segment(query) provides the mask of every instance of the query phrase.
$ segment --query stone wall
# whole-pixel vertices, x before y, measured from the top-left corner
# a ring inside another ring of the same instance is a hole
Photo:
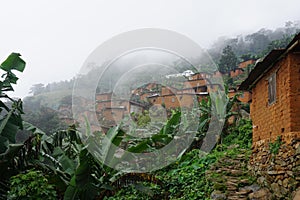
[[[299,191],[300,183],[300,138],[296,139],[292,139],[289,144],[283,141],[277,153],[271,152],[270,143],[268,140],[258,142],[253,144],[253,152],[248,167],[253,174],[257,177],[257,182],[263,187],[267,187],[271,191],[273,195],[273,199],[292,199],[295,195],[297,188]],[[273,141],[272,144],[276,144]]]

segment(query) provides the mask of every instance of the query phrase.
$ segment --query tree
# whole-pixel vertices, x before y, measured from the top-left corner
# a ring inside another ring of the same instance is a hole
[[[219,70],[223,73],[229,73],[230,71],[235,69],[237,65],[238,60],[234,52],[233,51],[231,46],[227,45],[223,50],[222,53],[221,58],[219,62]]]
[[[44,85],[45,84],[40,83],[38,84],[34,84],[30,89],[30,93],[34,94],[32,95],[37,95],[43,93],[45,88]]]
[[[50,108],[43,106],[42,106],[37,110],[33,111],[29,110],[26,109],[25,111],[24,120],[32,124],[33,124],[48,134],[50,134],[60,130],[63,130],[67,128],[67,125],[59,119],[59,113],[56,111]]]

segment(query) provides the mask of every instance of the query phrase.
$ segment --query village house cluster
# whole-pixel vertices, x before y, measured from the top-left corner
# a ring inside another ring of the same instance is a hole
[[[127,115],[134,113],[141,113],[145,110],[149,109],[150,106],[157,105],[161,106],[168,110],[179,108],[190,108],[204,99],[206,99],[210,92],[215,91],[220,89],[224,90],[223,86],[216,84],[211,84],[209,80],[212,78],[219,78],[229,74],[231,79],[247,72],[247,67],[254,64],[255,60],[248,60],[238,64],[237,68],[229,73],[223,74],[218,71],[211,73],[193,73],[192,71],[188,70],[180,74],[169,75],[166,79],[175,78],[179,76],[184,76],[184,81],[179,82],[179,87],[168,86],[156,83],[149,83],[131,91],[131,99],[124,99],[115,96],[113,92],[96,94],[96,110],[97,116],[101,125],[105,130],[117,124]],[[238,100],[244,103],[249,103],[251,100],[251,92],[246,91],[242,92],[236,90],[238,89],[231,87],[228,92],[228,96],[231,98],[238,93],[241,93]]]

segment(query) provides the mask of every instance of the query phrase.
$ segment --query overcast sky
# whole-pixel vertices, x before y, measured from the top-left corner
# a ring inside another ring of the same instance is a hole
[[[263,27],[272,29],[277,27],[284,26],[285,22],[300,20],[300,0],[206,0],[208,1],[196,0],[109,0],[80,1],[74,0],[28,0],[24,1],[2,0],[0,4],[0,58],[1,62],[12,52],[21,53],[23,58],[27,63],[26,69],[20,76],[15,95],[22,97],[28,94],[30,86],[37,83],[45,83],[69,79],[78,73],[84,61],[93,50],[103,42],[115,35],[123,32],[140,28],[158,28],[169,29],[183,34],[194,40],[203,47],[207,47],[220,36],[231,36],[256,31]]]

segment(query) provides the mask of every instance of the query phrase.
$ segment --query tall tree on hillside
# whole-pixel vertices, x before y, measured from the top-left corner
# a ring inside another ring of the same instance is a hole
[[[219,70],[223,73],[229,73],[230,71],[235,69],[237,65],[238,60],[237,57],[233,51],[231,46],[228,45],[223,49],[222,54],[219,63]]]

